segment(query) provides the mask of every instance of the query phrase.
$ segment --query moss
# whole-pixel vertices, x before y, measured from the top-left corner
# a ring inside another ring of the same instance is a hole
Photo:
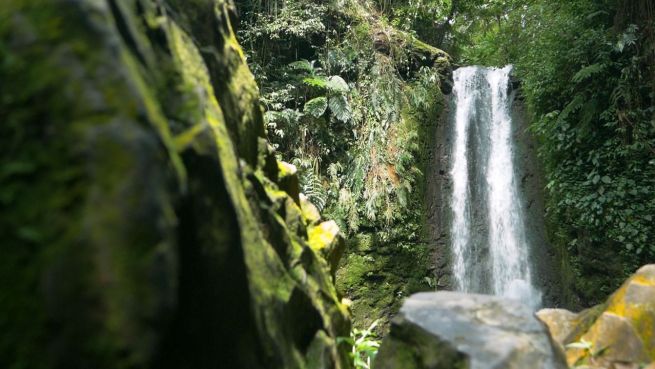
[[[176,2],[155,3],[138,0],[98,4],[90,0],[54,5],[35,0],[13,1],[0,7],[0,78],[16,90],[0,89],[1,146],[0,232],[2,236],[0,311],[0,363],[9,368],[71,368],[214,367],[219,363],[233,368],[305,368],[307,351],[315,336],[321,336],[327,365],[348,368],[345,349],[336,347],[335,338],[349,334],[349,317],[333,286],[328,262],[309,247],[302,212],[288,194],[299,189],[291,182],[283,193],[275,184],[278,178],[262,179],[256,159],[262,146],[263,124],[256,86],[229,22],[230,5],[224,1],[198,0],[179,10]],[[312,324],[302,326],[296,317],[312,317]],[[192,26],[183,20],[202,13]],[[209,37],[211,44],[197,45]],[[206,56],[200,49],[215,51]]]
[[[372,234],[360,233],[355,238],[348,241],[347,252],[337,272],[337,289],[353,301],[351,307],[354,326],[360,329],[366,329],[376,320],[381,321],[375,331],[381,336],[388,332],[390,319],[397,313],[405,297],[415,292],[432,290],[430,276],[430,249],[424,245],[414,244],[404,246],[395,240],[384,241]],[[407,234],[399,234],[399,239],[408,238]]]
[[[286,191],[289,196],[300,206],[300,200],[299,179],[297,169],[294,165],[287,163],[283,162],[279,162],[278,165],[277,183],[282,190]]]
[[[1,64],[3,83],[16,88],[15,93],[3,88],[0,109],[7,125],[3,125],[3,149],[12,162],[19,163],[27,159],[33,169],[31,173],[5,173],[9,188],[23,189],[4,198],[1,222],[7,263],[0,267],[14,287],[3,288],[3,300],[16,303],[1,315],[13,318],[2,323],[7,338],[0,345],[0,362],[9,357],[14,366],[42,367],[45,363],[66,361],[72,365],[83,360],[96,360],[98,367],[106,366],[106,358],[123,349],[129,336],[142,335],[140,348],[113,364],[116,368],[140,361],[152,342],[148,333],[138,324],[131,325],[132,333],[118,327],[127,322],[132,323],[136,312],[127,306],[135,294],[143,297],[142,317],[151,314],[153,303],[149,294],[142,294],[145,281],[129,274],[131,269],[126,259],[140,266],[151,263],[145,247],[151,240],[165,246],[166,229],[171,223],[164,193],[159,192],[170,178],[156,163],[164,161],[155,145],[158,140],[137,117],[138,109],[145,106],[126,102],[140,93],[128,79],[138,77],[130,67],[96,85],[91,82],[102,70],[102,60],[113,58],[101,42],[96,51],[89,46],[104,29],[87,30],[85,22],[67,22],[66,16],[78,16],[81,10],[70,4],[59,7],[21,1],[11,22],[2,21],[1,44],[10,51],[13,62]],[[162,209],[159,215],[143,221],[142,213],[127,211],[132,204]],[[111,275],[87,266],[101,264],[120,265]],[[141,179],[146,179],[141,184],[153,192],[126,195]],[[132,153],[152,161],[153,167],[146,171]],[[44,346],[58,341],[62,351],[50,350],[50,354],[43,356]],[[104,243],[114,246],[109,255],[98,253]],[[121,174],[134,176],[132,182],[122,182]],[[122,91],[123,101],[114,100],[117,91]],[[62,325],[54,332],[50,330],[55,321]],[[98,322],[97,315],[107,316],[107,320]],[[103,156],[93,149],[103,149],[107,156]],[[70,340],[80,340],[78,345],[70,345]],[[153,187],[149,180],[162,182]],[[99,201],[98,196],[103,193],[108,196]],[[153,228],[163,231],[156,236]],[[123,248],[127,243],[138,247]],[[74,96],[76,104],[69,103]],[[102,337],[97,331],[105,330]]]

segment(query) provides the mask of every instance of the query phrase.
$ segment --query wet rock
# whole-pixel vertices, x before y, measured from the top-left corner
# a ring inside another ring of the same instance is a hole
[[[422,293],[411,296],[404,304],[400,314],[392,322],[390,335],[384,340],[375,364],[376,369],[398,369],[501,368],[562,369],[566,367],[562,351],[552,343],[545,327],[533,314],[530,308],[517,302],[505,300],[493,296],[446,292]]]

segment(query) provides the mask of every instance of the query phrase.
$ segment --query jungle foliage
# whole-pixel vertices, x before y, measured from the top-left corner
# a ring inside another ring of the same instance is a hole
[[[264,1],[242,0],[237,3],[241,20],[238,36],[247,53],[249,65],[258,80],[270,140],[277,148],[282,160],[292,163],[298,168],[302,190],[327,218],[335,220],[349,240],[346,253],[337,273],[337,289],[352,301],[351,310],[354,328],[366,332],[373,321],[380,319],[373,331],[381,336],[388,330],[390,317],[397,312],[404,297],[419,291],[432,290],[432,260],[424,232],[425,218],[423,176],[427,162],[427,151],[443,105],[442,87],[447,87],[451,60],[446,53],[418,40],[409,27],[402,27],[379,10],[376,0],[306,0]],[[355,366],[368,366],[374,350],[369,337],[355,337]]]
[[[387,39],[388,54],[377,52],[373,40],[376,33],[391,34],[391,25],[371,15],[376,12],[375,4],[350,0],[337,0],[324,3],[308,0],[287,0],[275,2],[240,1],[238,5],[242,19],[239,36],[248,53],[249,63],[259,81],[269,136],[284,159],[296,165],[300,171],[303,191],[329,217],[338,221],[345,232],[352,233],[362,228],[387,227],[402,220],[405,228],[416,228],[408,218],[417,216],[407,212],[421,172],[416,157],[419,152],[420,115],[433,113],[440,101],[439,80],[436,68],[420,67],[407,74],[408,57],[400,45],[394,45]]]

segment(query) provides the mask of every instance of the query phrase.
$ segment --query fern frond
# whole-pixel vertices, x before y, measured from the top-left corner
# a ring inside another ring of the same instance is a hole
[[[328,81],[325,77],[319,76],[314,76],[310,77],[307,77],[303,79],[303,83],[308,86],[317,88],[324,89],[327,87],[327,81]]]
[[[572,80],[577,83],[581,82],[590,78],[604,71],[607,67],[607,65],[602,63],[596,63],[584,67],[577,72],[573,77]]]
[[[329,107],[331,111],[334,115],[337,120],[344,122],[348,122],[352,117],[352,112],[350,106],[346,97],[342,95],[337,96],[331,96],[329,99]]]

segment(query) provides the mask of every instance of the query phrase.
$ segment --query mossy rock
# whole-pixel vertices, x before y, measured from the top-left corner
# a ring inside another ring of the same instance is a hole
[[[337,289],[352,301],[351,307],[354,326],[360,329],[366,329],[375,321],[379,322],[375,330],[378,335],[382,336],[388,333],[390,320],[399,310],[404,299],[413,293],[434,290],[434,286],[430,284],[430,249],[424,245],[417,244],[412,247],[403,247],[392,240],[384,241],[374,234],[368,233],[360,233],[355,237],[348,240],[345,255],[337,272]]]
[[[328,262],[310,247],[305,229],[310,223],[300,211],[297,185],[271,173],[274,160],[265,139],[258,90],[233,31],[234,5],[226,0],[154,1],[147,0],[50,2],[38,0],[7,0],[0,5],[0,114],[0,151],[4,160],[0,168],[0,248],[0,302],[0,367],[13,369],[32,368],[350,368],[346,347],[335,344],[338,337],[350,334],[350,318],[333,285]]]
[[[567,348],[567,360],[570,365],[580,365],[592,361],[599,367],[612,367],[616,364],[640,364],[655,361],[655,333],[653,329],[655,325],[655,265],[648,265],[641,268],[618,289],[605,303],[571,316],[563,322],[559,319],[551,319],[552,314],[545,312],[539,313],[555,337],[565,347],[570,344],[582,342],[587,342],[593,355],[587,349],[574,345]]]

